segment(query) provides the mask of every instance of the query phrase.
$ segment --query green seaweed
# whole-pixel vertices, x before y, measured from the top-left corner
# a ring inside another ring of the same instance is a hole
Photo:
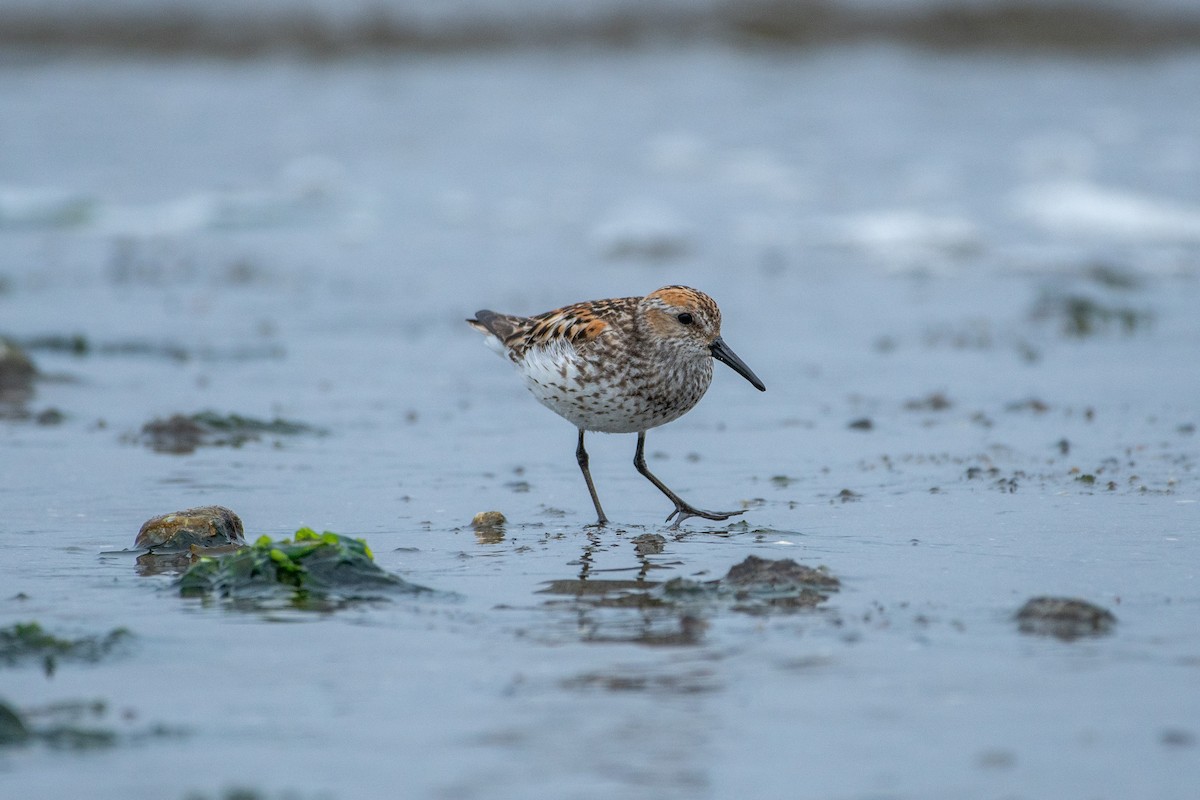
[[[20,714],[2,701],[0,701],[0,746],[25,743],[31,735],[28,728]]]
[[[275,541],[264,535],[252,544],[228,555],[202,558],[181,577],[178,584],[181,595],[188,597],[213,597],[235,601],[248,601],[251,605],[283,601],[301,608],[322,608],[350,601],[382,599],[388,595],[429,591],[424,587],[409,583],[377,566],[366,541],[326,531],[320,534],[310,528],[301,528],[288,540]]]
[[[1131,335],[1150,326],[1154,320],[1154,314],[1150,311],[1125,305],[1109,304],[1091,297],[1079,294],[1056,294],[1047,292],[1038,300],[1033,313],[1034,319],[1050,319],[1059,321],[1064,336],[1082,338],[1118,331],[1126,335]]]
[[[90,663],[98,662],[133,636],[127,628],[117,628],[101,636],[87,636],[76,639],[61,638],[47,632],[37,621],[16,624],[0,629],[0,665],[15,666],[28,661],[41,661],[43,668],[48,675],[55,671],[60,661],[72,661]]]

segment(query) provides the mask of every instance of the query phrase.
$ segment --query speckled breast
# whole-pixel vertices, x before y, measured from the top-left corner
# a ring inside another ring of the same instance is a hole
[[[712,381],[712,359],[683,363],[646,362],[632,358],[619,358],[582,355],[571,348],[539,348],[528,351],[518,366],[531,393],[543,404],[579,428],[590,431],[624,433],[643,431],[677,419],[696,405]]]

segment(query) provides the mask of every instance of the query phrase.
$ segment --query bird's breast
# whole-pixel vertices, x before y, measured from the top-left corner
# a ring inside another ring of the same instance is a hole
[[[658,359],[647,361],[627,353],[609,354],[596,350],[580,351],[569,343],[557,343],[547,346],[529,348],[516,363],[530,392],[543,404],[583,430],[618,433],[643,431],[677,419],[696,405],[711,383],[712,371],[711,358],[689,362]]]

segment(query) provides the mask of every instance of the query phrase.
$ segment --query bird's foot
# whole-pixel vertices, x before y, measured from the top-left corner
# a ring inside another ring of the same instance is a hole
[[[673,530],[679,529],[680,525],[683,521],[692,517],[699,517],[716,521],[722,521],[734,516],[745,513],[745,509],[726,512],[716,512],[701,510],[681,501],[676,503],[676,509],[668,515],[665,521],[673,523],[668,527]]]

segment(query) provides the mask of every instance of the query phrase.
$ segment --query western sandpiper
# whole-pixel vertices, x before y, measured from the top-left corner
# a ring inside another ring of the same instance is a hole
[[[675,527],[692,516],[721,521],[744,511],[714,512],[699,510],[683,500],[647,469],[644,453],[646,431],[679,418],[695,406],[712,382],[712,358],[724,362],[762,392],[765,385],[720,337],[721,317],[717,304],[706,294],[685,286],[666,286],[644,297],[617,298],[575,304],[528,318],[482,310],[466,322],[486,335],[488,345],[515,363],[528,389],[543,404],[576,426],[579,432],[576,456],[601,525],[608,523],[591,477],[584,442],[585,431],[638,434],[634,463],[637,469],[676,505],[666,519]]]

